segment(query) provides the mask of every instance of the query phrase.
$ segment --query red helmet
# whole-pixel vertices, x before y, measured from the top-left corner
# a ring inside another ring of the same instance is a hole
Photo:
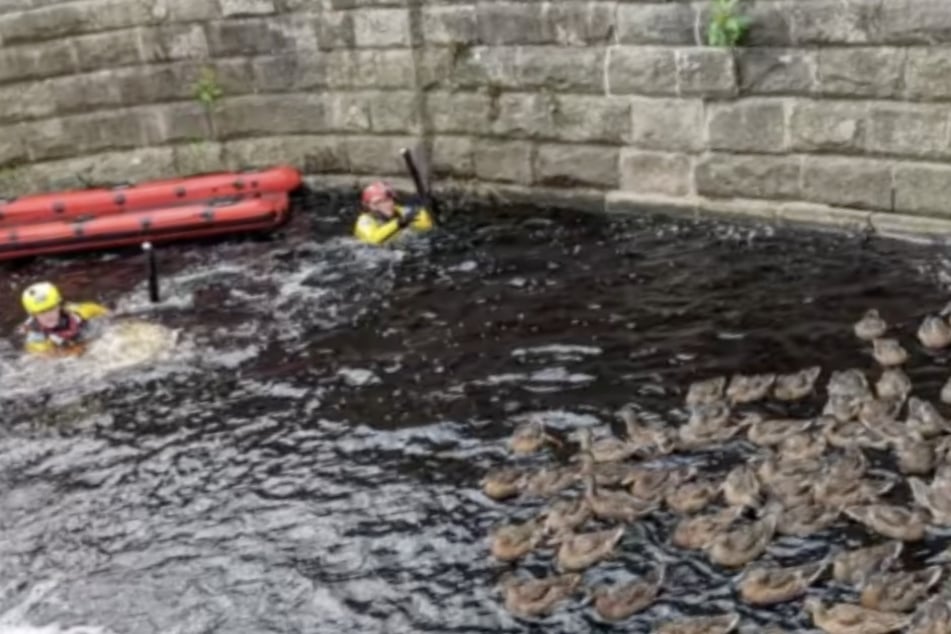
[[[372,183],[364,188],[361,199],[364,205],[368,205],[381,198],[387,198],[391,199],[395,198],[395,191],[390,185],[382,181],[378,181]]]

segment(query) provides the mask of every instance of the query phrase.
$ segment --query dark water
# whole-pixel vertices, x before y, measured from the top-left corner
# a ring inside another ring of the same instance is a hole
[[[525,211],[457,213],[438,235],[387,251],[361,246],[345,237],[350,223],[336,200],[305,200],[292,226],[279,239],[168,247],[161,252],[166,300],[149,309],[137,254],[5,266],[0,279],[0,326],[10,334],[20,318],[17,294],[31,280],[48,276],[75,297],[95,298],[183,332],[182,349],[153,364],[105,374],[76,360],[42,365],[20,361],[8,346],[0,374],[0,632],[231,633],[298,632],[504,632],[649,631],[650,624],[673,614],[738,608],[748,626],[771,622],[808,627],[797,602],[759,611],[736,602],[729,573],[665,544],[674,519],[664,512],[627,531],[618,557],[586,572],[585,583],[624,578],[667,561],[670,580],[655,607],[614,628],[600,624],[580,594],[549,618],[527,623],[507,615],[493,587],[506,570],[551,572],[551,552],[541,551],[514,567],[488,557],[487,531],[502,522],[530,517],[540,503],[496,503],[482,496],[478,482],[489,468],[512,463],[541,466],[557,459],[548,453],[513,461],[504,444],[515,423],[542,412],[555,430],[614,423],[616,410],[627,403],[674,424],[684,419],[683,395],[688,382],[717,373],[795,370],[818,362],[828,371],[858,366],[875,376],[873,359],[851,334],[851,323],[872,305],[901,327],[916,395],[934,399],[948,374],[946,354],[925,353],[913,337],[919,319],[946,304],[947,264],[941,252],[920,246],[723,223]],[[811,540],[777,539],[764,559],[791,563],[820,557],[836,546],[871,540],[844,522]],[[725,462],[742,450],[728,447],[704,459]],[[797,410],[803,416],[821,406],[821,393]]]

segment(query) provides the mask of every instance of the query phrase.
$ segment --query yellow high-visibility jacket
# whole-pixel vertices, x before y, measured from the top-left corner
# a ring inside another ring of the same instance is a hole
[[[42,329],[33,317],[28,319],[21,327],[26,334],[25,345],[25,351],[33,354],[52,355],[81,353],[84,348],[85,339],[83,335],[88,321],[109,315],[109,310],[102,305],[92,302],[83,302],[79,303],[68,303],[63,306],[64,321],[60,328],[49,331]]]
[[[396,205],[395,210],[400,218],[386,219],[382,218],[378,215],[368,211],[361,213],[356,222],[354,230],[354,236],[367,244],[380,245],[398,234],[400,230],[399,219],[411,211],[411,207]],[[432,217],[427,209],[421,208],[412,222],[407,228],[411,228],[417,231],[426,231],[432,228],[434,224]]]

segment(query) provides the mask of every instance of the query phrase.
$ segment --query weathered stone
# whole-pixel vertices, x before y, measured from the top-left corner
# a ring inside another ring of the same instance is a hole
[[[83,155],[68,159],[37,164],[30,167],[33,184],[32,191],[60,191],[91,186],[112,186],[127,182],[134,182],[171,177],[176,175],[174,169],[174,155],[171,148],[139,148],[134,150]]]
[[[612,1],[568,2],[555,1],[544,4],[544,20],[550,25],[553,41],[562,45],[575,46],[585,46],[593,44],[610,44],[614,36],[616,8],[616,3]]]
[[[423,33],[426,43],[443,45],[456,44],[472,44],[478,41],[478,22],[475,7],[454,5],[445,7],[423,7]]]
[[[951,99],[951,48],[912,48],[907,51],[908,58],[906,63],[904,83],[908,98],[922,100]]]
[[[920,214],[934,214],[944,216],[951,216],[951,166],[941,165],[907,164],[898,164],[895,169],[895,203],[897,211]]]
[[[221,16],[218,2],[197,2],[193,0],[152,0],[152,15],[156,21],[173,22],[197,22],[211,20]]]
[[[631,102],[632,128],[630,143],[638,148],[678,152],[697,152],[705,148],[704,129],[704,103],[699,99],[634,98]]]
[[[728,50],[705,48],[684,48],[677,50],[676,56],[678,73],[678,94],[685,96],[728,97],[735,95],[738,90],[732,53]]]
[[[749,156],[713,153],[699,159],[694,172],[697,194],[719,198],[738,198],[796,199],[800,194],[800,160],[796,157]]]
[[[272,0],[219,0],[221,7],[221,12],[224,17],[230,17],[260,15],[271,15],[276,11]]]
[[[141,63],[142,59],[140,51],[140,36],[137,29],[127,29],[78,37],[73,40],[77,62],[80,70],[86,71]]]
[[[326,120],[328,129],[337,132],[369,132],[372,128],[370,109],[370,105],[365,96],[367,93],[347,92],[328,94],[324,96],[327,106],[327,115]]]
[[[474,176],[474,158],[473,140],[468,137],[457,137],[439,136],[433,140],[432,170],[435,177],[453,177],[468,178]]]
[[[249,85],[245,78],[245,85],[250,87],[250,92],[298,92],[326,86],[328,72],[326,56],[302,56],[294,54],[285,54],[276,56],[251,58],[247,63],[248,71],[253,78]]]
[[[0,84],[12,81],[35,79],[71,73],[76,71],[78,66],[72,40],[60,40],[33,46],[21,46],[9,48],[0,48]]]
[[[541,88],[559,92],[590,92],[603,94],[604,90],[603,81],[604,49],[590,47],[582,48],[550,47],[522,47],[518,50],[517,63],[517,81],[520,89],[533,88]]]
[[[390,88],[397,89],[412,86],[414,82],[414,71],[412,51],[403,49],[370,50],[336,51],[320,56],[326,59],[325,67],[328,86],[334,88]]]
[[[181,25],[175,24],[140,30],[140,48],[142,61],[151,63],[175,61],[185,59],[203,59],[208,57],[209,51],[204,29],[200,25],[194,24]]]
[[[824,229],[832,229],[857,232],[869,229],[872,212],[835,207],[817,203],[790,202],[780,205],[777,211],[777,218],[790,224],[809,226]]]
[[[939,245],[946,247],[951,245],[951,220],[943,218],[925,217],[887,212],[870,213],[870,223],[874,231],[875,235],[888,238],[908,240],[912,242]]]
[[[139,110],[145,129],[146,140],[149,145],[161,145],[184,142],[193,142],[211,138],[213,133],[209,116],[201,105],[196,103],[174,103],[151,107],[146,110]]]
[[[222,93],[218,100],[232,96],[243,95],[254,91],[254,86],[249,79],[253,74],[249,67],[251,62],[243,58],[215,60],[212,66],[204,65],[193,62],[187,64],[195,70],[188,84],[192,98],[197,99],[201,82],[207,81],[207,72],[212,71],[211,77],[214,84],[219,88]]]
[[[346,172],[348,168],[347,152],[343,143],[333,137],[323,136],[308,136],[294,135],[235,140],[224,144],[225,161],[230,169],[257,168],[278,164],[292,164],[306,174],[314,174],[326,172]]]
[[[515,141],[499,141],[480,139],[475,142],[474,149],[474,164],[476,177],[484,180],[504,182],[513,182],[527,185],[532,183],[532,147],[530,143]]]
[[[741,48],[736,51],[737,71],[740,94],[769,95],[792,94],[807,94],[812,91],[816,64],[816,54],[811,51],[754,47],[756,48]]]
[[[751,21],[741,42],[744,46],[751,47],[767,46],[774,47],[789,46],[793,44],[793,28],[791,12],[786,4],[769,0],[765,2],[756,2],[742,11]],[[701,24],[706,25],[710,22],[702,19]]]
[[[947,44],[951,39],[951,14],[946,3],[940,0],[851,0],[857,7],[862,17],[869,41],[877,43],[909,45],[934,45]]]
[[[784,102],[780,100],[760,99],[752,99],[742,101],[710,105],[707,127],[707,135],[710,149],[740,152],[782,153],[786,151],[786,119]]]
[[[489,116],[492,105],[490,97],[482,93],[444,92],[432,92],[427,95],[429,113],[433,131],[441,133],[465,133],[481,135],[488,131],[490,123]]]
[[[892,179],[890,166],[883,162],[845,158],[807,156],[804,161],[802,196],[804,200],[851,208],[888,210],[891,206],[891,193]]]
[[[228,169],[223,156],[223,145],[215,142],[196,140],[189,143],[177,145],[173,149],[173,157],[176,173],[185,177],[194,175],[217,172]]]
[[[607,94],[633,94],[667,96],[677,95],[677,63],[674,49],[665,47],[646,47],[611,47],[608,51]]]
[[[949,116],[946,106],[926,105],[895,103],[897,104],[874,104],[869,109],[869,129],[867,147],[869,153],[905,156],[916,158],[936,158],[947,157],[951,152],[948,144]]]
[[[417,77],[418,87],[423,91],[452,85],[452,79],[455,54],[452,47],[431,48],[419,50],[415,60],[415,70]]]
[[[793,101],[790,119],[790,149],[794,151],[814,152],[860,153],[865,146],[866,138],[866,117],[867,109],[864,104],[852,102],[818,101],[804,101]]]
[[[0,177],[3,171],[9,171],[9,164],[25,161],[28,157],[27,148],[23,138],[23,129],[19,126],[7,126],[0,129]],[[5,188],[0,189],[0,195],[9,195],[9,191]]]
[[[366,9],[354,13],[353,24],[356,46],[368,48],[405,47],[410,46],[409,12],[405,9]]]
[[[326,99],[322,94],[288,94],[275,96],[253,95],[223,99],[216,109],[214,120],[219,139],[226,140],[235,137],[257,135],[280,135],[298,133],[319,133],[327,130],[328,109],[325,103]]]
[[[415,141],[412,137],[394,136],[356,137],[350,136],[343,141],[347,151],[349,172],[360,174],[387,175],[404,175],[406,170],[399,152],[403,147],[411,147]]]
[[[836,44],[860,44],[870,42],[865,24],[866,20],[860,7],[852,0],[845,0],[840,2],[811,2],[791,1],[784,4],[782,8],[790,17],[792,24],[792,34],[794,42],[799,45]]]
[[[639,151],[622,148],[620,158],[620,188],[625,191],[647,194],[657,194],[669,196],[685,196],[691,193],[691,158],[681,154],[675,154]]]
[[[147,125],[142,119],[139,112],[132,110],[125,110],[91,114],[85,116],[50,119],[28,124],[25,130],[30,141],[29,148],[30,160],[37,161],[67,157],[81,154],[133,148],[147,145]]]
[[[560,95],[556,100],[554,110],[552,114],[554,126],[552,137],[561,141],[618,144],[623,144],[630,134],[631,125],[630,105],[628,99],[607,97],[595,97],[568,95]]]
[[[324,11],[314,18],[314,27],[317,34],[318,45],[321,50],[348,49],[356,47],[352,12],[342,11]]]
[[[817,82],[817,91],[824,95],[856,97],[861,96],[886,97],[899,97],[902,91],[902,79],[905,53],[887,48],[842,48],[820,49],[818,53]]]
[[[366,99],[370,107],[371,129],[376,132],[387,133],[417,133],[421,131],[420,110],[416,94],[411,91],[384,91],[367,95]]]
[[[489,86],[503,88],[518,88],[521,74],[519,64],[519,47],[472,47],[459,51],[453,60],[453,69],[451,80],[454,85],[465,88],[473,88]]]
[[[496,110],[492,113],[491,134],[511,138],[550,138],[554,130],[554,114],[559,106],[554,96],[542,94],[524,93],[526,94],[503,94],[498,97]]]
[[[700,44],[696,41],[695,22],[697,17],[693,7],[686,3],[668,3],[666,4],[620,4],[617,10],[617,40],[622,44],[644,44],[689,45]]]
[[[58,113],[64,114],[87,111],[100,108],[130,106],[179,100],[190,100],[194,98],[192,84],[199,71],[195,63],[185,63],[171,65],[136,67],[101,71],[58,78],[47,83],[50,90],[50,100]]]
[[[154,18],[151,12],[151,3],[145,0],[90,0],[86,2],[72,2],[44,7],[36,10],[0,15],[0,39],[5,45],[64,37],[72,37],[80,34],[98,31],[116,30],[150,23]]]
[[[363,8],[371,6],[404,6],[407,0],[329,0],[331,8],[336,10],[345,9],[354,9]]]
[[[549,22],[544,19],[543,12],[544,6],[540,3],[516,3],[500,1],[476,4],[479,42],[490,45],[525,44],[546,44],[555,42]]]
[[[599,146],[567,145],[553,145],[544,144],[537,146],[534,167],[535,183],[554,186],[587,186],[616,188],[618,184],[618,149]]]
[[[20,121],[48,117],[57,113],[57,105],[53,97],[53,92],[50,82],[25,82],[25,83],[8,86],[0,88],[0,124],[7,124]]]
[[[295,33],[285,23],[269,18],[246,18],[211,22],[206,25],[209,52],[217,57],[273,54],[280,51],[293,51],[296,47]],[[315,48],[316,46],[316,35],[312,34]]]

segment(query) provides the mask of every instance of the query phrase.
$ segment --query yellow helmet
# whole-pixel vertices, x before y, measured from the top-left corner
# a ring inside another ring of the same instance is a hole
[[[52,283],[46,282],[40,282],[30,286],[22,293],[22,303],[26,311],[31,315],[35,315],[39,313],[45,312],[58,306],[62,303],[62,297],[60,291]]]

